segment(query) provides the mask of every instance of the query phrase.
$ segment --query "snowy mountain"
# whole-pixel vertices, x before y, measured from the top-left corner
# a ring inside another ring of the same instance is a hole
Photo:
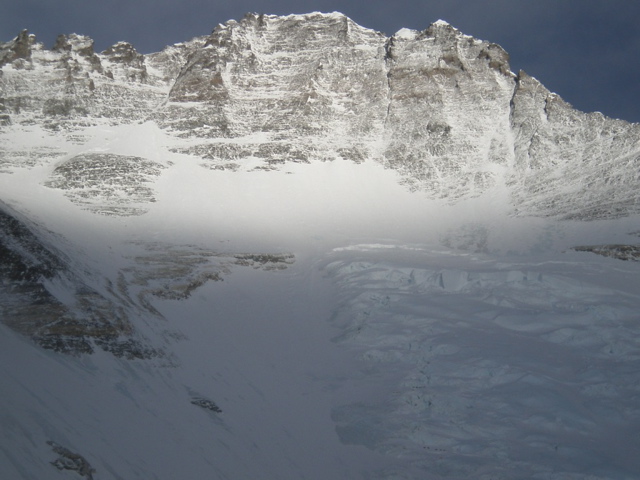
[[[254,15],[220,25],[210,34],[142,56],[126,41],[96,53],[90,37],[61,34],[50,50],[25,31],[0,46],[0,316],[2,403],[0,469],[1,478],[174,479],[386,478],[633,479],[640,474],[638,458],[640,329],[639,306],[640,125],[577,111],[525,72],[513,73],[501,46],[467,36],[440,19],[421,32],[404,29],[389,37],[360,26],[339,13],[280,16]]]

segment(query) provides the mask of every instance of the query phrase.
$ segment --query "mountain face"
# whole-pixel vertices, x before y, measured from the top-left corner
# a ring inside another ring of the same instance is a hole
[[[390,37],[360,26],[340,13],[281,16],[252,15],[217,26],[212,33],[145,56],[125,41],[96,53],[90,37],[61,34],[49,50],[26,31],[0,46],[0,316],[5,388],[0,446],[0,475],[4,478],[157,478],[634,478],[640,466],[632,454],[640,413],[637,404],[639,338],[637,270],[640,203],[640,125],[577,111],[525,72],[512,73],[507,53],[500,46],[470,37],[441,20],[421,32],[404,29]]]
[[[636,192],[639,126],[577,111],[524,72],[515,75],[509,69],[508,54],[499,46],[467,36],[444,22],[436,22],[423,32],[403,30],[391,37],[361,27],[340,14],[281,17],[253,15],[217,27],[210,36],[166,48],[163,52],[144,56],[123,41],[97,55],[89,38],[77,35],[60,36],[50,51],[25,32],[2,46],[2,121],[6,126],[36,123],[51,131],[63,131],[72,143],[83,145],[82,130],[101,123],[154,122],[169,135],[183,140],[171,148],[174,152],[201,157],[209,168],[274,168],[289,162],[372,160],[398,172],[404,184],[431,197],[451,200],[474,197],[501,184],[508,187],[511,205],[517,214],[590,219],[637,213],[639,201]],[[6,151],[4,163],[12,163],[18,152]],[[77,163],[89,163],[83,156]]]

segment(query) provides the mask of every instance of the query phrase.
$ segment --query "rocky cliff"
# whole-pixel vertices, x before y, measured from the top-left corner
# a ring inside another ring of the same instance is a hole
[[[220,25],[210,34],[144,57],[123,41],[97,54],[90,39],[79,35],[60,36],[50,51],[25,32],[0,47],[2,124],[6,126],[40,124],[82,145],[86,128],[105,122],[115,124],[150,121],[184,142],[171,146],[173,152],[201,158],[204,167],[218,169],[276,169],[286,162],[343,161],[375,161],[398,172],[401,183],[432,198],[454,201],[506,186],[514,214],[589,219],[637,213],[640,205],[636,185],[640,160],[640,126],[577,111],[524,72],[511,73],[507,54],[500,46],[467,36],[442,20],[421,32],[402,30],[390,37],[360,26],[341,14],[314,14],[280,17],[254,14]],[[25,164],[21,152],[4,148],[2,158],[3,165]],[[49,152],[63,157],[66,152]]]

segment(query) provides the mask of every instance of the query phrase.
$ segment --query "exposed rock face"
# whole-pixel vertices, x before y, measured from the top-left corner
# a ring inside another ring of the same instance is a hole
[[[254,14],[218,26],[211,35],[166,48],[163,52],[144,56],[123,41],[96,55],[91,39],[78,35],[60,36],[50,52],[26,32],[0,47],[3,68],[1,124],[38,122],[54,130],[77,130],[106,117],[117,123],[152,119],[178,138],[192,139],[185,147],[173,147],[174,152],[201,157],[208,168],[235,170],[249,164],[269,171],[288,161],[305,163],[318,160],[378,161],[400,173],[402,183],[429,196],[450,200],[476,196],[496,186],[508,184],[515,213],[585,219],[637,213],[640,203],[636,185],[640,160],[640,126],[577,111],[524,72],[511,73],[506,52],[500,46],[466,36],[442,20],[422,32],[402,30],[391,37],[359,26],[341,14],[314,14],[280,17]]]
[[[60,253],[46,246],[46,241],[34,234],[27,224],[11,213],[9,208],[0,204],[0,291],[3,301],[0,307],[0,318],[4,324],[21,333],[31,337],[42,347],[69,354],[92,353],[95,345],[100,345],[103,349],[129,358],[150,356],[151,352],[130,337],[133,332],[124,309],[100,294],[68,268],[71,262]],[[60,297],[54,292],[69,291],[72,297]]]
[[[384,152],[385,162],[402,173],[404,180],[414,189],[425,190],[435,197],[452,199],[476,195],[495,185],[502,167],[508,166],[513,158],[510,141],[509,106],[515,83],[508,67],[508,56],[499,46],[468,37],[444,22],[437,22],[423,32],[403,31],[390,39],[387,48],[387,57],[389,85],[389,101],[385,135],[387,140]]]
[[[52,49],[53,51],[71,53],[75,53],[79,56],[91,59],[91,62],[99,64],[99,58],[95,55],[94,48],[94,43],[92,39],[83,35],[72,34],[68,35],[59,35]]]
[[[640,193],[637,188],[640,177],[640,125],[607,118],[599,113],[584,113],[574,109],[557,95],[550,92],[534,78],[521,71],[513,99],[511,121],[515,139],[514,145],[515,163],[510,182],[513,187],[515,205],[524,213],[536,215],[557,215],[568,218],[579,219],[609,218],[638,212],[640,205]]]
[[[161,52],[154,53],[144,56],[144,62],[146,67],[151,71],[147,81],[163,86],[172,85],[190,56],[205,45],[207,36],[195,37],[190,41],[165,47]]]
[[[204,409],[209,410],[215,413],[222,413],[222,411],[214,401],[204,398],[199,397],[191,398],[191,403]]]
[[[405,182],[436,197],[458,197],[478,194],[495,183],[493,165],[508,165],[513,155],[510,145],[509,105],[515,85],[514,75],[509,72],[507,55],[500,47],[468,37],[442,21],[424,32],[402,31],[390,38],[358,26],[344,16],[315,14],[308,16],[274,17],[249,15],[240,22],[231,22],[217,28],[209,38],[205,47],[193,55],[176,81],[169,96],[172,120],[163,124],[187,135],[205,138],[230,138],[226,143],[218,141],[189,148],[192,153],[224,164],[254,158],[265,158],[270,165],[287,161],[299,161],[344,159],[359,162],[372,158],[400,171]],[[261,133],[259,144],[233,141]],[[183,123],[180,110],[190,111],[188,124]]]
[[[139,359],[163,356],[162,351],[148,345],[137,334],[129,321],[130,315],[141,315],[141,311],[156,317],[161,317],[148,300],[150,296],[172,299],[184,299],[208,281],[220,281],[235,268],[248,267],[265,270],[284,270],[295,261],[292,254],[252,254],[248,253],[224,254],[196,249],[191,246],[142,245],[143,251],[135,257],[132,266],[119,271],[117,286],[107,280],[108,296],[101,294],[75,272],[69,259],[62,253],[48,246],[46,238],[36,235],[37,226],[31,226],[0,202],[0,321],[19,333],[30,337],[43,348],[73,355],[93,353],[96,347],[119,357]]]
[[[14,62],[16,60],[25,59],[29,59],[31,55],[31,46],[34,40],[34,38],[28,34],[28,30],[23,30],[14,40],[0,45],[0,67],[8,63]]]
[[[143,55],[139,54],[131,44],[126,42],[120,42],[110,47],[102,53],[110,62],[113,66],[112,69],[119,67],[118,76],[133,82],[137,81],[141,82],[145,82],[148,76]],[[113,73],[111,69],[107,75],[113,77]]]
[[[600,255],[627,261],[640,261],[640,245],[634,244],[617,244],[612,245],[594,245],[578,246],[574,247],[574,250],[579,251],[591,252]]]
[[[96,471],[83,456],[73,452],[66,448],[52,441],[47,441],[48,445],[50,445],[53,451],[60,456],[54,461],[50,463],[59,470],[69,470],[74,471],[79,475],[89,480],[93,480],[93,475]]]
[[[165,166],[142,158],[110,154],[88,153],[71,158],[54,168],[53,177],[45,184],[52,188],[57,188],[67,191],[67,195],[73,202],[97,213],[105,215],[118,215],[122,216],[139,215],[145,212],[144,204],[155,201],[152,189],[148,186],[160,173]]]
[[[166,91],[140,83],[148,81],[144,57],[136,52],[130,44],[121,41],[101,54],[94,53],[93,42],[89,37],[74,34],[59,36],[52,50],[48,50],[32,36],[28,36],[29,54],[21,53],[18,59],[16,49],[26,41],[20,39],[28,34],[24,33],[16,40],[0,46],[0,65],[5,64],[0,82],[1,96],[7,122],[25,125],[37,123],[53,130],[71,131],[94,125],[106,118],[118,124],[141,120],[147,117],[150,111],[163,101]]]
[[[232,273],[233,269],[240,267],[249,267],[266,271],[286,269],[295,262],[294,254],[249,254],[245,253],[227,254],[201,249],[191,246],[175,246],[159,244],[142,245],[143,249],[134,259],[134,265],[119,272],[118,284],[122,295],[134,299],[147,310],[155,312],[152,302],[153,297],[175,300],[182,300],[188,298],[196,290],[209,281],[223,281],[224,277]]]
[[[451,199],[474,196],[506,181],[512,188],[514,206],[523,214],[554,215],[586,219],[637,212],[638,197],[632,186],[637,180],[639,127],[575,110],[522,71],[518,76],[510,72],[507,53],[500,46],[468,37],[446,23],[437,22],[423,32],[402,30],[390,38],[356,25],[344,16],[314,14],[306,16],[275,17],[251,15],[218,27],[208,39],[206,45],[193,53],[171,89],[160,123],[181,136],[216,139],[181,151],[207,159],[216,169],[263,157],[270,168],[281,162],[344,159],[358,162],[373,158],[401,172],[404,183],[433,197]],[[620,164],[607,160],[613,152],[624,160]],[[259,143],[247,138],[260,133]],[[555,200],[549,201],[549,191],[555,191]],[[569,180],[571,195],[563,187]]]
[[[382,126],[387,104],[387,85],[384,61],[384,36],[356,25],[344,16],[315,14],[307,17],[292,16],[283,18],[249,15],[240,22],[230,22],[214,31],[203,48],[192,56],[170,92],[169,101],[179,103],[197,101],[201,103],[200,117],[202,125],[187,129],[187,134],[203,138],[227,137],[236,138],[264,132],[270,143],[282,145],[292,142],[295,135],[297,145],[307,145],[306,151],[294,156],[305,162],[310,157],[334,159],[345,132],[371,137],[373,125]],[[331,145],[332,132],[337,144]],[[364,118],[373,112],[374,118]],[[288,152],[292,148],[280,147]]]

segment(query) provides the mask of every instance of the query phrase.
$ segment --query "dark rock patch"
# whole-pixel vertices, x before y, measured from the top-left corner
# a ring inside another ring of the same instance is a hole
[[[96,471],[83,456],[73,452],[66,448],[52,441],[47,441],[47,444],[51,446],[54,452],[60,456],[50,463],[59,470],[69,470],[74,471],[88,480],[93,480],[93,475]]]
[[[611,244],[609,245],[602,245],[580,246],[573,247],[573,250],[594,253],[602,256],[614,258],[627,261],[640,261],[640,245]]]
[[[191,399],[191,403],[195,405],[204,409],[209,410],[215,413],[222,413],[222,411],[214,401],[205,398],[199,397],[195,397]]]

